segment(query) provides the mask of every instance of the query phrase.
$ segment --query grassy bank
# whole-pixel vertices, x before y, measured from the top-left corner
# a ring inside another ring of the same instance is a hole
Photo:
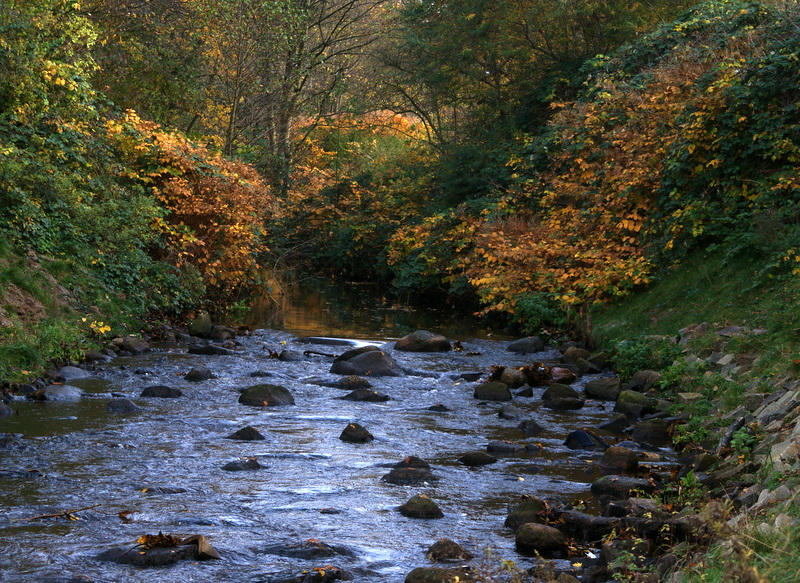
[[[104,338],[140,330],[142,323],[141,302],[136,302],[104,285],[88,268],[72,258],[49,258],[30,252],[24,255],[3,242],[0,246],[0,379],[20,381],[41,375],[54,364],[83,361],[86,349],[99,348]]]

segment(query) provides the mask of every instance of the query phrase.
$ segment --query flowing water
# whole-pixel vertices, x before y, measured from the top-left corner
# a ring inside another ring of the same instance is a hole
[[[23,434],[22,445],[0,448],[0,582],[64,581],[80,574],[96,582],[255,582],[328,564],[350,571],[356,581],[401,582],[412,568],[431,565],[424,551],[440,537],[452,538],[479,556],[486,549],[526,567],[533,560],[516,554],[512,532],[502,522],[522,494],[590,500],[589,484],[600,475],[594,468],[598,454],[568,450],[562,441],[572,429],[594,426],[608,418],[611,407],[594,401],[578,412],[558,412],[543,408],[539,388],[531,398],[515,397],[514,406],[546,428],[544,433],[531,439],[516,428],[520,421],[499,418],[499,403],[482,403],[471,397],[475,383],[458,378],[462,372],[487,371],[490,365],[520,365],[557,358],[555,351],[523,356],[506,351],[507,338],[494,338],[479,330],[472,336],[452,319],[436,328],[464,344],[464,351],[432,354],[393,352],[396,361],[416,374],[370,379],[374,387],[392,398],[382,404],[342,400],[345,391],[323,385],[339,378],[329,373],[331,358],[312,354],[305,362],[283,362],[268,355],[287,348],[339,354],[347,347],[294,343],[300,334],[344,335],[356,344],[368,342],[390,349],[399,329],[386,314],[402,312],[394,307],[362,308],[366,324],[340,323],[317,297],[316,317],[306,303],[292,306],[280,329],[258,329],[252,336],[240,338],[236,356],[188,356],[184,347],[162,346],[142,356],[117,358],[98,367],[91,378],[69,383],[83,388],[86,396],[74,403],[15,401],[15,416],[0,418],[0,432]],[[202,533],[219,552],[223,560],[179,563],[168,567],[144,568],[98,561],[97,554],[111,547],[133,546],[140,535],[161,533],[185,536]],[[468,468],[457,461],[463,453],[480,450],[496,439],[540,443],[540,452],[504,457],[490,466]],[[396,486],[380,480],[392,465],[413,454],[429,462],[439,480],[418,486]],[[293,392],[295,406],[255,408],[237,404],[239,389],[263,382],[281,384]],[[349,554],[309,561],[285,556],[275,546],[301,544],[311,538],[351,550]],[[431,520],[404,518],[396,509],[415,494],[426,494],[440,505],[445,518]],[[366,444],[345,443],[338,437],[349,422],[361,423],[376,439]],[[126,416],[105,411],[112,394],[129,397],[144,411]],[[162,384],[182,389],[184,396],[177,399],[139,398],[144,387]],[[264,469],[239,472],[222,471],[223,464],[244,457],[256,457]],[[186,382],[182,376],[196,364],[206,364],[217,378],[197,383]],[[257,428],[267,440],[246,442],[225,438],[247,425]],[[33,517],[86,508],[73,514],[78,520]],[[450,409],[440,413],[428,408],[439,403]],[[256,371],[270,376],[254,379]]]

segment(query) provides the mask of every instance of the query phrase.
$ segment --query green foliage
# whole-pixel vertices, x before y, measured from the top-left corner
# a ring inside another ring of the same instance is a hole
[[[561,328],[566,324],[566,316],[556,300],[550,295],[542,293],[527,293],[516,299],[516,307],[513,320],[519,324],[523,334],[531,334],[540,333],[544,328],[551,327]]]
[[[645,335],[619,343],[615,348],[613,360],[617,371],[622,378],[628,379],[636,372],[640,370],[654,370],[659,371],[671,365],[680,354],[681,350],[680,346],[675,342],[674,338],[659,336]]]
[[[760,428],[756,425],[751,426],[744,426],[733,434],[730,444],[732,449],[738,454],[747,457],[749,457],[755,447],[759,443],[760,437]]]

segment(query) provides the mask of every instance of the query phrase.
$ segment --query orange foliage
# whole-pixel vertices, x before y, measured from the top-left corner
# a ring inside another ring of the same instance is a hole
[[[274,204],[269,188],[253,168],[245,164],[228,160],[192,143],[180,133],[163,130],[158,124],[140,119],[135,112],[128,110],[122,119],[107,121],[107,130],[125,155],[130,158],[128,168],[135,168],[128,176],[152,189],[167,211],[154,227],[165,237],[168,258],[177,266],[192,264],[199,270],[208,285],[225,289],[234,288],[254,278],[259,267],[255,253],[268,250],[263,246],[263,224],[272,216]]]
[[[610,82],[600,86],[596,98],[587,103],[556,105],[563,108],[553,119],[559,128],[561,148],[552,158],[548,170],[519,191],[508,193],[500,207],[508,214],[524,199],[538,199],[539,212],[521,211],[512,219],[484,220],[477,236],[475,252],[465,262],[469,279],[489,309],[514,312],[517,299],[524,293],[547,293],[566,305],[593,303],[625,294],[634,286],[648,282],[652,265],[645,253],[644,240],[651,211],[654,207],[654,194],[661,181],[664,168],[662,162],[670,148],[679,137],[679,128],[673,125],[690,96],[691,84],[706,68],[700,65],[689,68],[664,67],[654,71],[647,88],[619,90]]]

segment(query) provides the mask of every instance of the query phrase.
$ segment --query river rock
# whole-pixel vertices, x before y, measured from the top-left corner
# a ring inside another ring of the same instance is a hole
[[[273,406],[294,405],[295,401],[289,390],[282,386],[270,384],[259,384],[244,389],[239,397],[238,402],[245,405],[257,407]]]
[[[503,419],[510,420],[515,420],[520,418],[524,414],[521,410],[517,408],[512,405],[503,405],[498,412],[498,416]]]
[[[446,406],[442,404],[437,404],[431,406],[427,408],[428,411],[439,412],[449,412],[452,410]]]
[[[559,398],[545,401],[543,405],[545,408],[564,411],[569,410],[577,410],[583,408],[585,404],[584,400],[577,398]]]
[[[394,468],[380,479],[385,482],[397,485],[417,485],[432,482],[440,479],[432,473],[431,470],[425,468],[405,467]]]
[[[521,422],[517,427],[517,428],[527,435],[532,435],[530,436],[541,434],[544,430],[542,426],[539,423],[532,419]]]
[[[194,344],[188,348],[187,353],[194,355],[202,355],[206,356],[223,355],[233,355],[237,352],[214,344]]]
[[[635,425],[631,437],[638,443],[651,445],[657,447],[666,447],[672,444],[672,439],[669,433],[670,424],[664,419],[658,418],[654,418],[639,422]]]
[[[101,362],[109,360],[108,356],[97,350],[93,349],[87,349],[84,353],[83,358],[85,362],[90,363],[94,363]]]
[[[426,519],[443,518],[444,514],[435,502],[427,496],[423,494],[419,494],[414,496],[398,508],[402,515],[411,518],[421,518]]]
[[[624,414],[630,418],[637,418],[641,416],[655,411],[655,406],[653,400],[639,392],[631,390],[622,390],[619,394],[615,406],[614,411]]]
[[[628,390],[641,391],[646,391],[653,387],[656,383],[662,379],[662,376],[659,372],[651,370],[644,370],[635,372],[624,388]]]
[[[115,398],[109,402],[106,408],[109,412],[127,414],[137,413],[144,410],[129,399],[125,398]]]
[[[517,388],[527,384],[527,378],[522,369],[511,367],[504,367],[499,377],[498,381],[512,388]]]
[[[613,413],[608,420],[599,424],[597,428],[604,431],[608,431],[621,434],[631,425],[630,421],[627,416],[622,413]]]
[[[285,349],[279,353],[278,358],[280,361],[287,362],[301,362],[307,360],[306,355],[301,351]]]
[[[190,335],[205,338],[209,337],[214,326],[208,312],[202,311],[190,324],[188,330]]]
[[[135,355],[141,354],[150,350],[149,345],[142,339],[132,335],[128,335],[122,339],[121,349]]]
[[[608,448],[609,446],[601,437],[588,430],[582,430],[584,429],[571,432],[565,440],[564,444],[570,449],[586,449],[604,450]]]
[[[156,385],[154,386],[147,387],[141,392],[141,397],[166,398],[178,398],[183,396],[182,390],[162,385]]]
[[[523,496],[519,503],[509,514],[504,523],[505,526],[515,531],[521,526],[526,523],[544,523],[547,506],[545,502],[539,498],[534,496]]]
[[[331,385],[335,388],[351,391],[358,389],[372,388],[371,383],[366,379],[362,377],[353,375],[349,375],[339,379]]]
[[[591,354],[589,351],[579,347],[571,346],[566,349],[562,355],[561,361],[566,364],[577,364],[579,359],[586,359],[590,358]]]
[[[350,423],[345,427],[340,436],[340,440],[352,443],[365,443],[374,440],[374,436],[364,427],[357,423]]]
[[[615,499],[624,499],[629,497],[632,490],[643,492],[648,494],[654,492],[656,488],[648,479],[619,475],[608,475],[600,478],[591,485],[591,492],[597,496],[609,496]]]
[[[209,368],[203,365],[197,365],[190,370],[183,378],[187,381],[192,382],[199,382],[215,378],[213,374]]]
[[[574,389],[571,386],[559,383],[552,383],[543,393],[541,397],[544,400],[552,400],[566,398],[572,398],[576,399],[579,398],[579,393]]]
[[[337,556],[343,556],[350,557],[355,556],[354,552],[345,546],[330,544],[314,538],[311,538],[299,543],[291,544],[281,544],[269,546],[265,549],[265,553],[304,560],[312,560]]]
[[[198,546],[193,544],[168,547],[155,547],[142,551],[134,547],[129,546],[110,549],[102,553],[97,557],[99,560],[142,567],[150,567],[170,565],[182,560],[199,560]]]
[[[250,426],[245,426],[247,427],[242,428],[230,435],[225,438],[226,439],[248,441],[258,441],[265,440],[265,437],[256,429]]]
[[[499,402],[512,400],[512,395],[507,385],[500,382],[487,382],[479,385],[474,389],[473,398],[486,401],[497,401]]]
[[[635,471],[639,467],[638,455],[632,450],[624,447],[612,446],[605,450],[600,462],[601,469],[604,473],[611,474],[630,473]]]
[[[430,464],[417,456],[412,455],[406,457],[398,463],[394,464],[393,468],[418,468],[431,470]]]
[[[340,398],[346,400],[366,402],[385,402],[391,399],[389,396],[385,394],[369,388],[360,388],[355,390]]]
[[[502,440],[492,440],[487,446],[487,451],[493,453],[504,455],[511,455],[525,451],[525,445],[517,442]]]
[[[423,330],[418,330],[401,338],[396,342],[394,347],[396,350],[416,352],[446,352],[452,349],[450,342],[446,337]]]
[[[353,580],[353,576],[346,571],[335,566],[325,564],[324,566],[305,569],[296,574],[289,575],[285,577],[281,576],[273,577],[269,578],[269,583],[327,583],[331,581],[348,581]]]
[[[347,351],[335,359],[330,370],[332,374],[366,376],[405,376],[402,369],[390,354],[373,346],[366,346]]]
[[[57,374],[66,381],[70,381],[89,377],[92,374],[88,371],[74,366],[65,366],[58,369]]]
[[[231,340],[236,337],[237,333],[234,329],[224,326],[218,325],[214,325],[209,334],[210,339],[223,342]]]
[[[246,471],[262,469],[263,468],[255,457],[247,457],[227,463],[222,468],[223,470],[232,472],[237,471]]]
[[[505,350],[518,353],[536,353],[544,350],[544,342],[539,337],[533,336],[521,338],[514,341],[509,344]]]
[[[436,562],[457,562],[468,561],[474,558],[474,555],[465,549],[461,545],[450,539],[442,538],[433,544],[427,551],[426,556],[429,560]]]
[[[80,388],[69,385],[49,385],[42,389],[38,389],[31,397],[36,400],[64,402],[72,402],[80,400],[83,394]]]
[[[458,458],[459,462],[467,466],[474,467],[492,464],[498,461],[496,457],[488,453],[480,451],[475,452],[470,452],[465,454]]]
[[[571,384],[577,380],[577,374],[573,371],[567,368],[561,367],[553,367],[551,371],[552,377],[552,382],[556,382],[564,384]]]
[[[621,380],[617,377],[606,377],[604,378],[592,379],[585,384],[584,391],[587,397],[594,399],[616,401],[621,389]]]
[[[462,568],[457,568],[451,569],[436,567],[418,567],[409,572],[405,578],[404,583],[470,583],[474,580],[469,570]]]
[[[561,555],[566,551],[567,543],[567,536],[557,529],[543,524],[535,523],[525,523],[518,528],[515,534],[515,541],[517,550],[524,553],[531,553],[539,555],[545,558],[553,558]]]

